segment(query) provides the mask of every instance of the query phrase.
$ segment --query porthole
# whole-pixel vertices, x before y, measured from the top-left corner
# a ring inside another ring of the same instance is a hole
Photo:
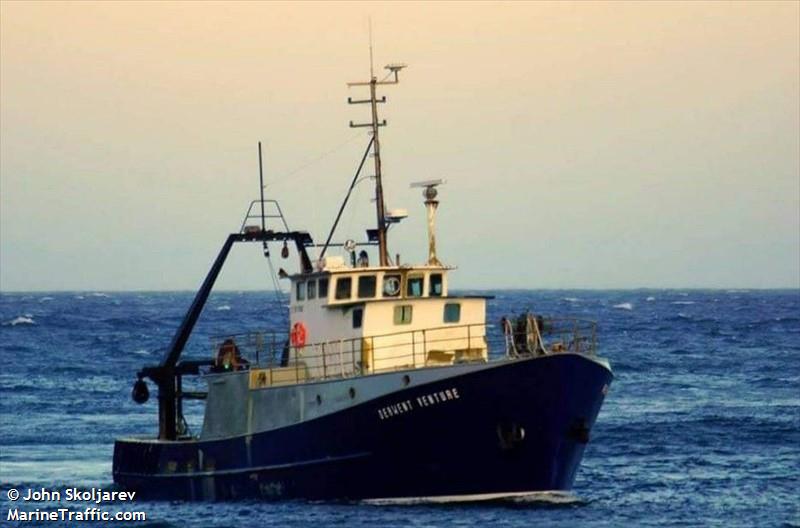
[[[349,394],[352,400],[353,399],[354,399],[356,395],[356,391],[352,386],[349,390]]]
[[[322,404],[322,400],[321,395],[318,394],[316,397],[316,401],[318,405],[320,405]]]
[[[411,380],[409,375],[404,375],[402,379],[404,387],[409,385]]]
[[[400,275],[385,275],[383,281],[383,295],[387,297],[395,297],[399,295],[401,290],[401,280]]]

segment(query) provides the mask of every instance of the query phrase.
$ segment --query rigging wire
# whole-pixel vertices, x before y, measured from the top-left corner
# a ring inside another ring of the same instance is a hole
[[[271,255],[265,255],[268,265],[273,285],[274,298],[273,301],[278,309],[278,312],[285,321],[286,327],[288,327],[288,311],[284,309],[284,293],[281,287],[271,259]]]
[[[351,135],[348,139],[341,143],[306,162],[285,174],[279,178],[274,180],[270,185],[277,185],[286,182],[289,178],[315,164],[332,154],[336,152],[356,139],[363,136],[363,132],[358,132]],[[292,181],[296,182],[298,178]]]
[[[356,139],[362,136],[363,132],[355,132],[344,141],[327,150],[315,157],[298,166],[274,180],[269,185],[276,185],[284,183],[291,177],[324,159],[330,155],[336,152]],[[392,72],[388,72],[379,82],[383,82],[392,76]]]
[[[345,197],[341,205],[320,255],[320,259],[324,255],[330,243],[343,212],[354,189],[359,181],[359,177],[367,158],[372,150],[375,141],[373,136],[369,141],[358,167]]]

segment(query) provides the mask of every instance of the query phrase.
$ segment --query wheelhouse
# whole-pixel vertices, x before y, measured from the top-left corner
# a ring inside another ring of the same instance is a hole
[[[488,360],[488,352],[485,340],[485,297],[449,296],[447,275],[451,268],[440,266],[348,267],[339,259],[328,259],[318,263],[316,272],[308,274],[298,274],[291,277],[290,321],[292,332],[287,364],[298,364],[305,377],[327,376],[328,362],[322,349],[334,350],[334,362],[342,363],[337,371],[345,375],[366,374],[382,371],[436,365],[446,365],[468,360]]]

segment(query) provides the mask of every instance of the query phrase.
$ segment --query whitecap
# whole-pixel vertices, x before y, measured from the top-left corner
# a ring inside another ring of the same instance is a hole
[[[227,311],[231,310],[231,307],[228,305],[221,305],[216,308],[216,311]]]
[[[54,300],[54,298],[52,297],[46,296],[39,299],[39,302],[46,302]]]
[[[80,300],[82,300],[86,298],[82,295],[77,295],[73,298]]]
[[[691,305],[695,304],[695,301],[674,301],[670,303],[674,305]]]
[[[543,491],[541,492],[514,492],[465,495],[409,497],[365,499],[361,502],[368,505],[377,506],[408,505],[418,505],[460,503],[499,502],[510,502],[524,504],[572,505],[584,503],[584,500],[569,492],[555,491]]]
[[[96,292],[89,294],[89,295],[93,297],[108,298],[111,296],[107,294],[100,292]]]
[[[141,355],[150,355],[150,353],[148,350],[144,349],[141,349],[134,351],[134,354]]]
[[[651,302],[656,300],[656,298],[652,296],[648,296],[646,299],[646,301]]]
[[[12,320],[3,324],[7,326],[28,325],[32,325],[36,324],[32,317],[26,315],[24,316],[19,316]]]
[[[548,491],[532,492],[522,495],[511,497],[509,500],[516,503],[527,504],[569,505],[574,505],[585,504],[586,501],[570,492],[558,491]]]
[[[563,300],[569,302],[578,302],[579,300],[578,298],[572,297],[566,297],[561,300]]]
[[[613,306],[613,308],[620,309],[628,310],[632,310],[633,308],[633,304],[629,302],[624,302],[626,303],[620,303]]]

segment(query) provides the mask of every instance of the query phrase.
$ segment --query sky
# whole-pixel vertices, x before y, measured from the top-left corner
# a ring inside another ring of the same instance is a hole
[[[366,93],[345,83],[369,79],[369,19],[372,24],[376,68],[392,62],[408,63],[397,86],[383,87],[381,147],[388,208],[407,208],[410,217],[390,232],[390,253],[409,263],[425,261],[427,251],[423,199],[413,181],[442,178],[437,234],[439,259],[458,268],[450,277],[451,288],[800,288],[800,2],[331,3],[183,2],[90,3],[0,2],[0,290],[192,290],[198,287],[228,233],[238,230],[248,203],[258,195],[257,141],[264,142],[266,197],[279,200],[291,228],[304,229],[323,242],[368,140],[366,129],[350,129],[347,122],[367,120],[367,107],[345,103]],[[271,289],[267,264],[256,245],[235,249],[218,285],[225,289]],[[371,181],[359,182],[336,237],[364,240],[364,230],[374,224]],[[296,260],[280,261],[275,247],[276,266],[295,269]]]

